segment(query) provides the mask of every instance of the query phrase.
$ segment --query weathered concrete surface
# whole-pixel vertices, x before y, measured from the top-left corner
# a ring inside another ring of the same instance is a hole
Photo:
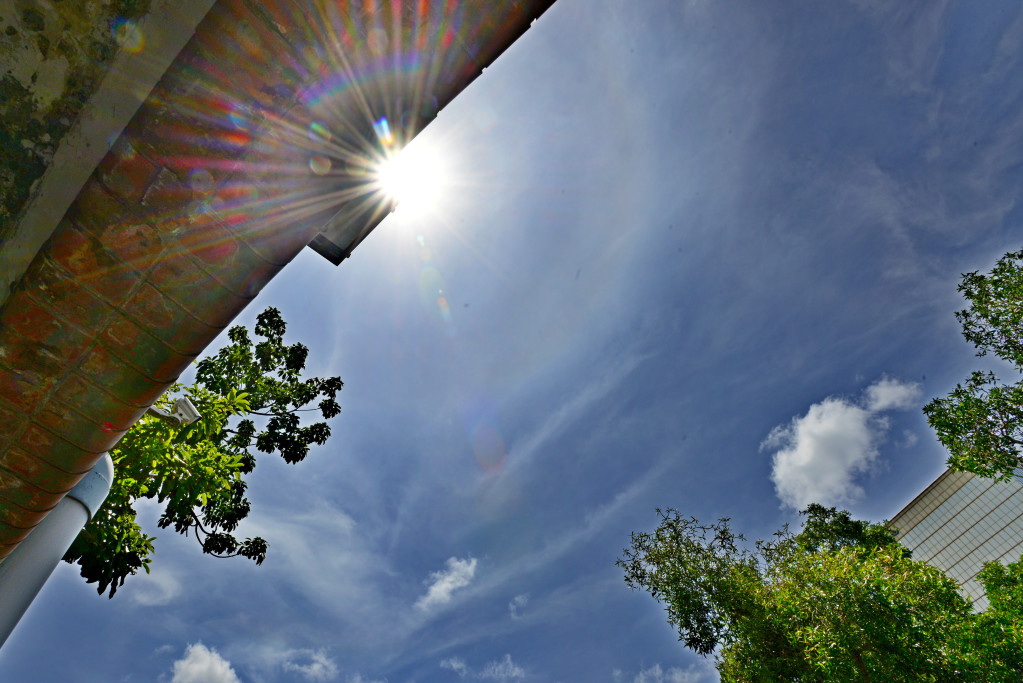
[[[112,28],[117,20],[135,21],[145,13],[150,0],[107,2],[47,2],[43,0],[17,0],[0,4],[0,112],[4,125],[0,132],[0,224],[7,232],[26,204],[31,189],[51,162],[57,146],[78,118],[110,68],[118,48],[117,36]]]
[[[0,305],[68,207],[87,178],[190,37],[215,0],[113,0],[84,2],[70,1],[22,0],[0,6],[0,157]]]

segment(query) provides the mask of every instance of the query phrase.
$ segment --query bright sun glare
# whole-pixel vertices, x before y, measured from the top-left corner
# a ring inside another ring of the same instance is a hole
[[[392,155],[380,165],[377,176],[382,192],[391,199],[398,202],[397,211],[409,215],[417,215],[438,210],[446,181],[446,174],[442,156],[436,148],[415,141],[408,146]]]

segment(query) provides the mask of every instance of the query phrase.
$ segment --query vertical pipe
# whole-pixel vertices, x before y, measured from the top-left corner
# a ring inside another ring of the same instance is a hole
[[[0,561],[0,648],[2,646],[76,537],[106,499],[113,479],[113,464],[109,455],[105,453],[97,464],[60,502],[8,557]]]

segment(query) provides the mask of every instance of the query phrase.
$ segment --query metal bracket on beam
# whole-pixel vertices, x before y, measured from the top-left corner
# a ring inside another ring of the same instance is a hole
[[[171,424],[178,427],[186,426],[194,422],[202,416],[197,409],[187,397],[183,397],[176,400],[173,405],[170,412],[151,406],[147,409],[146,414],[154,416]]]

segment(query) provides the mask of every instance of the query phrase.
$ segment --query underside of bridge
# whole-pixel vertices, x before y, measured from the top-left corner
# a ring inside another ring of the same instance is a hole
[[[0,251],[13,251],[14,235],[39,214],[58,212],[41,248],[30,250],[16,273],[4,273],[13,283],[0,311],[0,559],[7,556],[198,355],[300,250],[308,245],[338,264],[392,208],[374,182],[373,167],[419,132],[529,26],[554,0],[225,0],[185,3],[202,8],[194,32],[164,71],[145,43],[175,45],[155,21],[147,24],[142,7],[173,8],[174,3],[131,3],[136,15],[119,17],[108,26],[119,53],[85,58],[86,71],[100,58],[118,61],[120,87],[138,73],[139,106],[121,133],[108,139],[97,166],[56,150],[58,164],[88,164],[67,211],[30,192],[7,207]],[[24,3],[37,14],[21,12],[21,30],[67,19],[61,3]],[[156,68],[162,75],[150,90],[142,74]]]

